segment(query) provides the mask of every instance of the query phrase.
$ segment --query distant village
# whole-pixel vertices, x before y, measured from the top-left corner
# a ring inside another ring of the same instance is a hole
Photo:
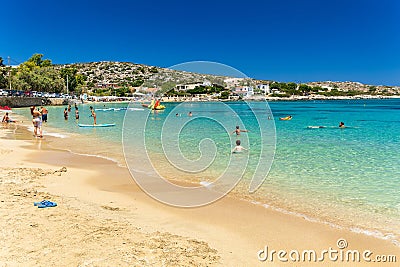
[[[211,101],[254,100],[291,100],[316,99],[381,98],[400,97],[400,86],[370,85],[349,81],[344,82],[334,81],[311,82],[305,83],[283,82],[268,80],[259,80],[246,77],[238,72],[240,77],[222,76],[177,70],[127,62],[113,62],[107,61],[87,63],[61,64],[52,64],[51,60],[42,58],[43,54],[34,54],[29,60],[17,66],[5,66],[1,59],[0,70],[0,95],[17,96],[36,96],[48,98],[75,98],[82,97],[86,100],[147,100],[153,98],[160,98],[164,101]]]
[[[330,99],[353,98],[367,98],[400,97],[400,86],[368,85],[357,82],[336,82],[332,81],[312,82],[302,84],[290,83],[283,83],[267,80],[257,80],[245,77],[239,78],[195,73],[123,62],[96,62],[92,63],[71,64],[60,66],[77,68],[79,73],[87,77],[86,85],[83,91],[88,94],[100,97],[104,96],[163,97],[163,101],[185,101],[189,100],[196,101],[231,100],[249,99],[258,100],[264,99],[273,100],[304,99]]]

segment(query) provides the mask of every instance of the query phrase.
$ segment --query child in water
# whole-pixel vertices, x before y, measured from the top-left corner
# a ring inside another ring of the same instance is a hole
[[[236,135],[240,135],[241,132],[248,132],[248,130],[243,130],[239,128],[241,127],[237,126],[236,125],[236,129],[231,133],[236,133]]]
[[[232,151],[232,153],[240,153],[247,150],[247,149],[242,146],[241,147],[241,142],[240,140],[236,140],[236,145]]]

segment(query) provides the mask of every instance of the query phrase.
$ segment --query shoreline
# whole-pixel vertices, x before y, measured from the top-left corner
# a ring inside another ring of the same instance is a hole
[[[242,196],[233,190],[228,196],[239,201],[244,201],[252,205],[260,206],[265,209],[275,211],[287,215],[292,216],[306,220],[310,222],[317,223],[338,229],[347,230],[354,233],[360,233],[367,236],[372,236],[375,238],[388,241],[400,247],[400,243],[394,232],[384,231],[387,229],[369,228],[361,225],[353,224],[343,221],[331,219],[334,217],[320,217],[309,210],[304,210],[295,209],[283,204],[283,202],[275,201],[273,203],[263,200],[259,197],[254,198],[250,196],[247,198]],[[98,159],[103,159],[115,163],[118,167],[127,168],[124,161],[119,158],[102,154],[91,154],[90,152],[80,151],[75,151],[76,146],[68,147],[70,148],[62,147],[66,140],[76,143],[76,139],[72,140],[76,133],[72,133],[72,136],[68,136],[69,133],[64,131],[63,129],[50,127],[50,131],[49,135],[51,136],[48,141],[48,145],[49,149],[54,149],[67,152],[75,155],[80,156]],[[186,184],[189,186],[199,186],[198,182],[185,182],[178,180],[173,180],[173,182]],[[79,140],[79,144],[82,145],[88,140]],[[67,139],[60,138],[60,131],[62,136],[65,134]],[[28,128],[29,122],[22,126]],[[23,121],[29,121],[26,117]],[[112,144],[110,143],[107,147]]]
[[[12,168],[22,165],[60,169],[59,161],[69,169],[62,181],[54,177],[40,181],[48,192],[69,200],[74,199],[77,203],[86,202],[91,207],[82,214],[78,213],[78,217],[90,212],[94,206],[100,207],[100,216],[106,216],[101,212],[111,213],[109,219],[114,220],[116,211],[124,211],[123,219],[117,216],[119,220],[130,218],[130,222],[137,227],[151,231],[155,230],[174,235],[183,236],[190,240],[194,238],[206,243],[210,250],[207,259],[222,257],[220,261],[207,262],[211,265],[262,265],[267,263],[257,261],[257,251],[261,249],[266,245],[273,249],[319,249],[331,247],[335,248],[337,239],[346,238],[351,249],[370,249],[376,254],[394,254],[399,258],[400,247],[394,246],[391,242],[362,234],[358,234],[344,229],[336,229],[318,222],[310,222],[303,218],[273,210],[227,196],[213,204],[202,208],[190,209],[182,209],[166,206],[150,198],[138,188],[125,168],[118,167],[116,163],[103,159],[77,155],[66,151],[50,149],[48,140],[35,140],[29,141],[3,139],[4,149],[14,150],[6,154],[13,154],[16,159],[12,162],[2,162],[3,167]],[[28,219],[38,211],[31,207],[29,212],[21,219]],[[9,148],[14,146],[12,141],[18,143],[16,149]],[[268,262],[280,266],[279,262]],[[27,155],[35,160],[27,160]]]
[[[351,100],[370,100],[393,99],[399,99],[400,95],[367,95],[345,96],[322,96],[318,95],[306,96],[274,97],[262,95],[257,95],[253,97],[241,99],[215,99],[194,97],[162,97],[162,102],[170,103],[191,102],[222,102],[261,101],[274,102],[311,101],[322,100],[320,101]],[[41,100],[43,106],[64,106],[75,103],[84,104],[107,103],[118,103],[122,104],[150,102],[152,98],[144,98],[139,100],[131,99],[127,99],[127,97],[123,97],[119,100],[112,96],[99,97],[98,101],[92,101],[86,100],[82,103],[80,99],[47,98],[37,98],[37,100]],[[20,101],[20,98],[16,97],[8,97],[8,105],[11,107],[24,108],[31,106],[31,104],[21,106],[20,104],[14,105],[12,100]]]

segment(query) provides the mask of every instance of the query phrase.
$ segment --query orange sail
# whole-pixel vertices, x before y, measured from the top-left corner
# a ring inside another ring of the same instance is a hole
[[[156,109],[160,104],[160,100],[157,100],[153,108],[154,109]]]

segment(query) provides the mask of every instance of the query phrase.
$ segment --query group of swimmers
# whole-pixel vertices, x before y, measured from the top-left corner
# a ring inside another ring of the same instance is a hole
[[[71,105],[69,104],[67,108],[64,109],[64,119],[67,120],[68,120],[69,112],[71,112]],[[77,105],[76,102],[74,107],[75,109],[75,119],[78,120],[79,120],[79,110]]]
[[[247,149],[242,146],[241,147],[241,142],[238,138],[238,140],[236,140],[236,145],[232,151],[232,153],[240,153],[244,151],[245,151],[249,150]],[[236,136],[238,136],[242,133],[240,132],[250,132],[247,130],[240,129],[239,125],[238,127],[237,125],[236,128],[232,133],[232,134],[236,134]]]
[[[191,111],[188,113],[189,118],[190,117],[194,116],[193,115]],[[178,113],[176,113],[176,117],[182,116]]]
[[[67,120],[68,120],[69,114],[70,111],[71,113],[71,105],[67,105],[69,106],[64,109],[64,119]],[[91,105],[90,108],[91,113],[90,117],[93,117],[94,121],[94,125],[98,124],[97,123],[97,119],[96,114],[93,107]],[[76,103],[74,104],[75,112],[75,119],[78,120],[79,120],[80,116],[79,115],[79,109]]]

